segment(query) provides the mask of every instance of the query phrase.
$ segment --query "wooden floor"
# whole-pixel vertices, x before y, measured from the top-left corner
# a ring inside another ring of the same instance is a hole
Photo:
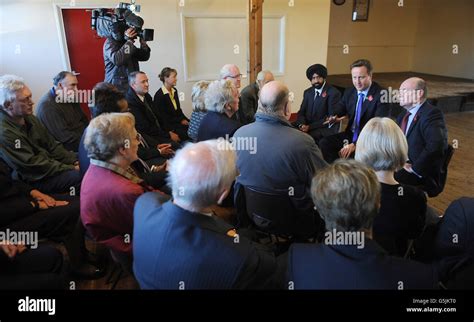
[[[449,136],[449,142],[457,147],[449,166],[447,182],[445,189],[438,197],[429,200],[429,204],[433,207],[442,215],[451,202],[463,196],[474,197],[474,112],[451,113],[445,116],[448,128]],[[77,289],[93,290],[94,289],[108,289],[112,286],[106,283],[106,277],[100,279],[91,281],[78,281],[76,284]],[[120,280],[117,285],[116,289],[137,289],[138,287],[132,275]],[[221,210],[217,214],[223,217],[227,217],[230,215],[228,210]]]
[[[445,115],[448,128],[449,143],[453,144],[457,143],[457,148],[449,165],[447,182],[444,190],[438,197],[429,199],[429,204],[442,214],[452,201],[457,199],[463,196],[474,197],[474,112],[462,112],[460,113],[451,113]]]

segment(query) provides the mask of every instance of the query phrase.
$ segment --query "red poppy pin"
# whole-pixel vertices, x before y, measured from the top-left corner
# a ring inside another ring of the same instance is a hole
[[[373,96],[371,95],[369,95],[367,99],[371,102],[373,100]]]
[[[326,91],[322,93],[322,97],[325,98],[327,96],[327,92]]]

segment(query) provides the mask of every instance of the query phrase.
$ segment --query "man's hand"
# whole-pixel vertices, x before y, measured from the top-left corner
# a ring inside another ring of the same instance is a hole
[[[411,173],[413,173],[412,165],[409,163],[405,163],[403,168],[408,172]]]
[[[354,143],[353,143],[345,145],[339,152],[339,155],[340,157],[345,159],[349,158],[351,154],[355,151],[356,147]]]
[[[22,245],[6,244],[0,244],[0,249],[10,258],[14,258],[17,254],[21,254],[23,252],[27,249],[26,246]]]
[[[179,136],[175,133],[171,131],[169,131],[169,135],[170,135],[172,141],[177,142],[177,143],[181,141],[180,140]]]
[[[138,35],[135,29],[135,28],[132,27],[130,28],[125,31],[125,35],[127,39],[134,40],[137,36]]]
[[[159,144],[157,147],[157,148],[162,156],[170,156],[174,155],[175,151],[171,148],[171,144]]]
[[[189,124],[189,122],[185,119],[183,119],[180,123],[185,126],[188,126]]]
[[[69,202],[67,201],[59,201],[54,199],[54,198],[35,189],[30,192],[31,197],[32,197],[38,202],[39,208],[43,210],[52,207],[65,206],[69,204]]]
[[[140,38],[140,47],[143,48],[148,46],[146,41],[144,39]]]
[[[309,130],[309,125],[301,125],[299,128],[301,131],[307,133]]]

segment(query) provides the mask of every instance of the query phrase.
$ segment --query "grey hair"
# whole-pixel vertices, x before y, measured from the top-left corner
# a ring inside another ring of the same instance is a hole
[[[426,81],[420,78],[419,78],[416,83],[416,90],[423,90],[423,94],[422,99],[426,99],[428,94],[427,86]]]
[[[68,75],[73,76],[75,76],[75,74],[71,72],[67,71],[61,71],[55,76],[54,76],[53,80],[53,84],[54,86],[58,86],[58,84],[64,80]]]
[[[139,71],[133,71],[135,72],[131,72],[128,77],[128,84],[131,86],[135,81],[138,74],[146,74],[145,72]]]
[[[3,109],[6,103],[14,101],[16,98],[16,93],[21,90],[26,86],[24,79],[15,75],[9,75],[8,74],[0,76],[0,105]]]
[[[210,111],[216,112],[221,114],[225,112],[225,106],[234,102],[233,91],[237,90],[235,86],[232,81],[228,80],[217,80],[210,83],[207,90],[205,94],[205,105],[207,110]]]
[[[257,79],[255,80],[260,81],[264,80],[266,75],[272,72],[268,70],[263,70],[261,71],[257,74]]]
[[[206,112],[205,99],[205,94],[210,83],[210,81],[202,80],[193,85],[192,90],[192,96],[191,94],[193,110],[194,111]]]
[[[234,64],[227,64],[223,66],[220,71],[220,79],[224,79],[226,77],[233,76],[231,72],[232,67],[233,68],[237,68],[238,70],[238,66]]]
[[[358,139],[356,147],[355,159],[371,167],[376,171],[395,171],[402,168],[408,158],[408,144],[405,136],[397,124],[389,118],[384,118],[376,117],[369,120],[361,132]]]
[[[114,157],[120,148],[126,146],[127,142],[130,142],[135,139],[136,135],[135,124],[135,117],[130,113],[104,113],[92,119],[86,131],[84,142],[85,147],[88,153],[88,157],[98,160],[107,161]]]
[[[168,169],[169,173],[168,179],[168,183],[171,188],[174,200],[178,201],[195,211],[209,207],[216,204],[224,188],[228,190],[237,175],[236,162],[236,154],[229,142],[225,140],[209,140],[196,143],[190,143],[186,145],[181,149],[177,151],[176,156],[170,161]],[[206,159],[206,163],[201,161]]]
[[[332,164],[319,171],[312,181],[311,193],[315,205],[320,215],[325,221],[327,230],[345,231],[350,232],[363,230],[372,228],[374,218],[378,213],[381,195],[380,184],[374,171],[365,165],[355,160],[351,160],[339,159]]]

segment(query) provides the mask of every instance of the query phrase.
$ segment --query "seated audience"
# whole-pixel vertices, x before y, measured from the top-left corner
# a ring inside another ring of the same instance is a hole
[[[394,173],[403,167],[407,159],[408,147],[406,139],[397,124],[389,118],[380,118],[376,117],[369,120],[360,134],[356,148],[355,159],[374,169],[381,186],[381,203],[379,213],[375,218],[373,224],[373,239],[379,243],[389,254],[397,255],[403,257],[407,249],[409,239],[415,239],[420,236],[424,227],[427,208],[427,201],[424,192],[415,187],[402,184],[395,180]]]
[[[179,148],[179,144],[176,143],[180,141],[179,135],[171,131],[165,131],[161,126],[157,115],[153,111],[153,100],[149,92],[149,85],[147,75],[143,72],[139,71],[130,73],[129,78],[129,88],[126,97],[128,102],[129,110],[135,117],[137,130],[151,146],[167,143],[172,145],[174,149]]]
[[[77,89],[78,82],[76,77],[72,72],[62,71],[53,78],[53,88],[48,91],[39,101],[36,107],[35,112],[36,116],[47,129],[52,136],[58,141],[62,143],[67,150],[77,152],[80,139],[84,130],[88,124],[88,120],[81,108],[78,100]]]
[[[406,109],[406,112],[399,115],[397,121],[406,137],[408,142],[408,159],[403,168],[396,173],[395,178],[402,183],[418,186],[425,191],[431,197],[438,195],[443,190],[444,185],[441,170],[448,145],[447,140],[448,139],[447,130],[443,114],[441,110],[427,102],[427,90],[426,83],[423,79],[414,77],[408,79],[401,84],[400,89],[400,105]]]
[[[27,249],[24,245],[4,244],[0,244],[0,290],[59,290],[64,289],[66,285],[61,273],[63,258],[61,252],[55,248],[50,246],[40,246],[35,249]]]
[[[327,72],[326,67],[320,64],[316,64],[309,67],[306,72],[306,76],[311,83],[311,87],[304,91],[302,104],[298,113],[298,118],[295,124],[301,131],[307,133],[315,140],[317,145],[323,137],[338,133],[339,128],[339,124],[329,122],[329,117],[335,115],[341,96],[339,90],[326,82]]]
[[[234,64],[226,64],[220,69],[219,79],[224,81],[228,80],[234,84],[235,88],[239,91],[241,87],[241,83],[242,75],[238,66]],[[234,120],[240,122],[239,117],[239,113],[237,112],[230,117]],[[240,92],[239,94],[239,109],[241,105],[240,96]]]
[[[205,95],[205,105],[208,112],[202,120],[198,132],[197,140],[202,141],[212,139],[232,137],[234,133],[242,124],[232,118],[239,108],[239,92],[230,79],[211,82],[209,85]]]
[[[287,214],[294,217],[294,227],[290,229],[297,234],[305,234],[315,232],[319,227],[319,217],[315,212],[313,203],[311,199],[310,190],[311,181],[314,174],[326,165],[319,149],[312,138],[294,128],[289,121],[291,114],[291,104],[289,100],[289,90],[285,85],[277,81],[273,81],[266,84],[262,89],[260,95],[260,107],[256,114],[256,121],[242,127],[235,132],[233,140],[237,143],[247,141],[250,148],[250,142],[254,142],[254,148],[237,149],[237,166],[240,174],[237,178],[235,192],[238,195],[243,186],[253,187],[265,192],[281,193],[285,195],[293,196],[292,201],[299,214]],[[245,226],[245,218],[239,218],[241,224]]]
[[[315,205],[326,224],[327,230],[323,244],[294,244],[290,247],[289,254],[288,281],[292,281],[294,289],[388,289],[395,290],[418,289],[429,289],[436,288],[438,280],[437,271],[432,266],[387,255],[383,249],[372,239],[372,223],[379,210],[380,198],[380,186],[376,175],[373,170],[355,160],[339,160],[318,173],[313,180],[312,189],[312,194]]]
[[[85,246],[84,234],[85,232],[79,219],[80,211],[79,196],[70,196],[66,194],[50,196],[20,181],[12,180],[9,167],[0,159],[0,207],[2,211],[0,218],[0,231],[25,232],[36,232],[39,239],[48,239],[55,242],[63,242],[71,263],[72,273],[79,277],[90,278],[100,277],[103,272],[95,266],[86,263],[88,253]]]
[[[155,188],[162,189],[168,192],[169,190],[166,186],[166,171],[165,158],[174,155],[174,152],[169,144],[160,144],[154,147],[149,145],[143,137],[139,135],[138,160],[132,163],[132,168],[136,171],[140,178],[144,179],[146,183]],[[100,82],[94,87],[95,97],[95,104],[92,108],[92,115],[94,118],[104,113],[120,113],[128,111],[128,103],[123,93],[118,90],[114,85],[108,83]],[[85,131],[82,137],[79,147],[79,152],[80,170],[83,177],[88,168],[90,163],[90,159],[84,145]]]
[[[355,150],[359,134],[365,125],[372,117],[379,116],[388,116],[388,105],[381,102],[381,94],[382,89],[380,85],[372,81],[372,64],[367,60],[361,59],[352,63],[350,67],[352,77],[353,87],[345,90],[342,98],[335,111],[336,115],[329,118],[329,123],[339,122],[345,117],[349,118],[348,124],[344,132],[339,133],[328,136],[321,139],[319,145],[326,161],[330,163],[339,158],[346,158],[353,157]]]
[[[258,108],[259,92],[264,85],[269,82],[274,80],[273,74],[269,71],[260,71],[257,75],[257,80],[253,83],[247,86],[241,91],[241,95],[239,101],[239,107],[238,114],[240,122],[245,125],[251,123],[255,121],[255,114]]]
[[[189,123],[189,119],[184,114],[180,106],[180,102],[178,92],[175,87],[177,82],[177,70],[167,67],[160,72],[159,77],[163,84],[163,85],[155,94],[153,103],[155,114],[157,115],[161,125],[165,130],[175,132],[179,137],[180,141],[186,141],[190,139],[187,134]]]
[[[13,170],[14,177],[45,193],[60,193],[65,192],[73,194],[78,194],[81,180],[76,154],[67,150],[50,135],[48,131],[33,114],[33,108],[32,93],[21,78],[11,75],[2,75],[0,81],[0,156]]]
[[[126,262],[131,264],[133,223],[133,209],[136,199],[146,191],[151,191],[129,166],[137,159],[138,142],[133,115],[129,113],[107,113],[92,119],[86,131],[84,143],[91,163],[84,177],[81,189],[81,218],[84,225],[94,239],[98,242],[107,246]]]
[[[188,135],[192,141],[196,142],[199,128],[202,121],[207,112],[205,105],[205,94],[209,85],[210,81],[200,81],[195,83],[192,89],[192,102],[193,110],[189,124]]]
[[[231,190],[231,185],[237,174],[235,163],[235,153],[229,145],[223,148],[222,144],[229,143],[213,140],[187,145],[177,153],[174,159],[170,161],[169,178],[174,200],[166,202],[154,194],[146,194],[138,199],[134,211],[134,273],[142,289],[176,289],[174,290],[268,288],[278,282],[277,266],[275,256],[265,248],[236,233],[232,226],[213,214],[212,207],[223,201]]]

